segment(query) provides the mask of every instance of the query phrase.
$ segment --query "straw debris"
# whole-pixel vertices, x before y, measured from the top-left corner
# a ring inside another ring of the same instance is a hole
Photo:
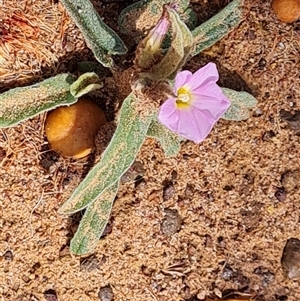
[[[84,45],[79,31],[66,13],[61,4],[55,4],[51,1],[47,0],[38,0],[33,3],[28,0],[19,1],[9,0],[4,0],[0,10],[0,90],[8,89],[13,86],[26,84],[44,76],[47,70],[49,74],[54,72],[58,67],[60,61],[71,57],[71,53],[75,51],[75,44],[77,48],[76,51],[83,49]]]

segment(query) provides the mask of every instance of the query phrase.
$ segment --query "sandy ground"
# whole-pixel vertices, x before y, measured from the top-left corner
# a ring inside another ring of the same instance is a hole
[[[209,61],[216,62],[220,71],[220,85],[250,92],[257,97],[258,103],[249,120],[238,123],[220,120],[207,139],[199,145],[189,142],[182,143],[182,150],[176,157],[166,158],[156,140],[147,139],[136,160],[141,163],[139,182],[132,178],[122,185],[114,205],[109,227],[92,255],[82,258],[69,255],[68,244],[76,230],[81,214],[66,218],[56,211],[84,176],[93,163],[93,156],[76,161],[64,158],[50,150],[44,134],[44,114],[12,128],[0,130],[0,300],[15,301],[64,301],[129,300],[154,301],[205,300],[229,297],[238,300],[300,300],[299,280],[290,280],[281,266],[282,253],[288,239],[293,238],[300,239],[299,230],[299,125],[297,121],[288,121],[283,110],[295,114],[300,106],[300,75],[299,71],[300,23],[285,24],[277,20],[270,8],[270,1],[255,0],[246,2],[246,18],[239,27],[212,48],[192,59],[186,67],[194,71]],[[40,65],[30,73],[24,66],[14,65],[15,73],[8,73],[2,60],[0,67],[0,85],[2,90],[18,84],[37,80],[47,74],[75,69],[72,58],[79,53],[82,58],[90,57],[79,34],[71,35],[76,29],[58,4],[40,0],[39,5],[61,21],[43,33],[52,36],[55,42],[53,61]],[[106,74],[106,85],[97,101],[112,117],[119,101],[114,76]],[[199,14],[199,22],[208,19],[229,1],[212,1],[211,7],[204,0],[192,1],[192,6]],[[111,23],[124,6],[123,2],[97,3],[97,8]],[[18,7],[5,5],[0,11],[7,16]],[[71,38],[69,48],[61,40]],[[23,12],[31,15],[27,5]],[[21,7],[30,1],[19,1]],[[43,19],[42,12],[36,22]]]

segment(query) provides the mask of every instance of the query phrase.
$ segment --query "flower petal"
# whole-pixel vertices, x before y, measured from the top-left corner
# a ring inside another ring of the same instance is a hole
[[[200,91],[201,94],[204,95],[210,96],[214,98],[219,99],[223,97],[227,98],[226,97],[223,92],[221,88],[215,83],[211,81],[210,82],[203,84],[199,90],[194,92],[198,92]]]
[[[200,110],[208,117],[215,119],[215,123],[220,117],[222,117],[229,107],[231,103],[228,99],[223,93],[220,87],[213,83],[209,83],[205,85],[205,89],[201,89],[201,92],[192,92],[192,101],[191,106],[198,110]]]
[[[207,118],[207,116],[201,111],[192,109],[186,110],[180,110],[180,120],[179,118],[177,133],[181,136],[187,139],[194,141],[195,143],[199,143],[203,141],[207,136],[211,130],[215,122],[211,118]]]
[[[155,52],[159,50],[163,41],[164,38],[167,33],[170,26],[170,22],[166,16],[163,16],[159,21],[155,27],[151,30],[146,38],[145,49],[151,52]]]
[[[175,78],[174,89],[174,90],[175,95],[180,87],[181,87],[190,81],[192,77],[193,76],[191,72],[187,70],[185,70],[178,73],[177,74]]]
[[[175,132],[177,132],[179,117],[180,119],[179,112],[176,107],[176,99],[172,98],[170,98],[164,102],[160,108],[158,115],[158,120],[164,125],[171,130]]]
[[[208,63],[208,64],[201,68],[196,72],[194,73],[190,79],[190,80],[186,85],[189,89],[193,91],[198,89],[203,85],[207,84],[208,82],[212,82],[216,83],[218,81],[219,77],[218,71],[215,64],[213,63]]]

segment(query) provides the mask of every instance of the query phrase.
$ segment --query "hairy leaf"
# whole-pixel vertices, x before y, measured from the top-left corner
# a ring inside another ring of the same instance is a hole
[[[29,86],[15,88],[1,94],[0,95],[0,127],[9,127],[39,114],[40,113],[50,110],[62,105],[69,105],[74,103],[78,100],[70,92],[71,83],[72,85],[75,81],[75,77],[69,74],[60,74],[56,76],[45,80],[39,83]]]
[[[192,51],[191,56],[195,56],[204,50],[210,47],[220,40],[236,27],[244,18],[244,13],[243,8],[244,0],[234,0],[226,6],[223,10],[207,21],[194,29],[192,32],[194,39],[194,46]]]
[[[171,131],[159,122],[156,117],[155,117],[151,123],[147,133],[147,136],[156,138],[159,141],[162,148],[166,156],[168,157],[177,155],[180,150],[180,144],[181,138],[175,133]]]
[[[250,115],[249,110],[250,109],[254,107],[257,103],[257,101],[254,96],[246,92],[240,92],[226,88],[222,88],[223,93],[227,96],[231,103],[231,105],[224,115],[221,117],[224,119],[238,121],[244,120],[248,119]]]
[[[114,184],[128,169],[132,165],[139,150],[146,137],[147,131],[153,117],[153,113],[150,112],[141,117],[136,109],[138,101],[133,94],[130,94],[124,101],[121,108],[119,122],[111,141],[102,156],[101,161],[94,166],[87,176],[74,191],[69,200],[66,201],[59,210],[60,213],[66,213],[68,214],[76,212],[84,208],[95,201],[98,196],[105,190]]]
[[[109,27],[104,23],[92,4],[89,0],[61,0],[66,9],[73,19],[81,31],[88,45],[93,52],[97,60],[106,67],[113,67],[113,62],[111,56],[113,54],[123,54],[127,52],[127,49],[124,43],[118,35]]]
[[[82,255],[87,254],[92,252],[96,246],[109,220],[112,207],[115,197],[118,191],[119,181],[107,189],[91,204],[86,208],[84,215],[81,220],[77,231],[75,235],[71,241],[70,247],[71,253],[78,255]]]
[[[90,72],[88,73],[83,74],[70,86],[70,91],[73,96],[78,98],[85,94],[86,94],[92,91],[103,87],[103,83],[101,82],[100,82],[99,78],[96,73]]]

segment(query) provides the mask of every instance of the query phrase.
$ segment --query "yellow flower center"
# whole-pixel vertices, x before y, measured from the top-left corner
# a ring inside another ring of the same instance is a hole
[[[189,90],[183,87],[182,87],[178,89],[177,94],[178,95],[176,101],[177,108],[182,109],[188,108],[190,105],[191,98],[191,94],[190,94]]]

